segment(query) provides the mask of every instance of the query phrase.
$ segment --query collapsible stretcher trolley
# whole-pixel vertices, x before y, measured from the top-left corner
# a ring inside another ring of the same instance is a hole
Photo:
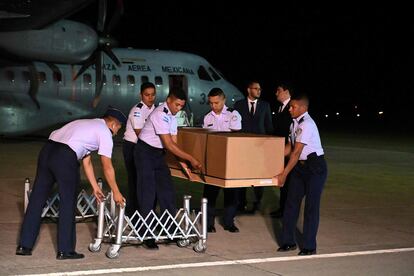
[[[116,206],[112,198],[112,193],[109,193],[105,200],[98,204],[98,224],[97,235],[93,242],[90,243],[89,248],[90,252],[97,252],[101,250],[101,245],[104,240],[109,241],[111,245],[106,252],[107,258],[117,258],[121,247],[123,243],[134,242],[143,242],[144,240],[153,239],[156,241],[167,240],[175,241],[179,247],[186,247],[193,243],[193,250],[200,253],[204,253],[207,247],[206,243],[207,237],[207,199],[203,198],[201,201],[201,209],[198,213],[190,212],[190,202],[191,196],[184,196],[183,204],[183,208],[179,209],[176,214],[170,214],[167,209],[159,216],[152,210],[145,218],[137,211],[130,217],[125,214],[125,207]]]
[[[89,218],[96,217],[98,216],[98,212],[95,195],[89,194],[84,190],[82,189],[77,197],[76,220],[79,221]],[[46,218],[57,219],[59,216],[59,205],[60,199],[58,193],[48,198],[42,212],[41,217]],[[25,182],[24,195],[24,211],[26,211],[29,201],[31,190],[31,186],[30,179],[26,178]],[[102,180],[100,177],[97,181],[99,186],[102,188]]]

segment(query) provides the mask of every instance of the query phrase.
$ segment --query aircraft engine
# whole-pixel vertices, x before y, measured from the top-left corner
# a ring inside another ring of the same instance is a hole
[[[67,20],[61,20],[43,29],[37,30],[31,30],[12,32],[4,32],[0,33],[0,48],[5,51],[20,58],[31,60],[56,63],[65,64],[71,64],[80,63],[88,59],[97,47],[98,43],[98,37],[95,30],[84,24],[78,22]]]

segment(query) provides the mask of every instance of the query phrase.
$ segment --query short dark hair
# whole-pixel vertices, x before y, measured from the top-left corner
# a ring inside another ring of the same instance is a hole
[[[187,100],[187,97],[185,92],[182,88],[176,87],[174,87],[169,90],[168,98],[172,96],[181,100]]]
[[[298,94],[294,94],[291,98],[291,100],[301,101],[305,103],[306,106],[309,106],[309,97],[304,93],[296,93]]]
[[[289,90],[289,91],[292,96],[293,92],[293,88],[291,83],[287,81],[282,81],[278,83],[277,82],[277,87],[280,87],[285,90]]]
[[[247,83],[247,87],[249,87],[254,84],[256,83],[259,84],[261,83],[257,80],[253,79],[254,80],[249,80]]]
[[[218,87],[211,89],[209,93],[208,92],[208,97],[220,96],[224,98],[226,97],[225,94],[221,88],[216,88]]]
[[[145,89],[150,88],[156,89],[154,84],[151,82],[145,82],[141,84],[140,90],[141,94]]]

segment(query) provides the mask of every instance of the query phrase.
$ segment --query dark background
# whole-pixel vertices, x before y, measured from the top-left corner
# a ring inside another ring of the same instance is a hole
[[[323,125],[360,125],[364,127],[404,127],[411,122],[411,107],[413,103],[413,43],[414,23],[405,7],[346,5],[322,6],[298,4],[294,5],[255,1],[248,4],[232,4],[204,1],[182,2],[124,1],[125,13],[112,35],[117,39],[122,47],[185,51],[203,56],[222,72],[226,78],[245,93],[246,81],[254,79],[261,83],[263,90],[262,96],[276,107],[274,93],[278,80],[287,81],[293,85],[294,91],[306,92],[311,98],[310,113]],[[71,16],[95,27],[97,17],[97,4],[93,4]],[[109,11],[108,19],[112,18]]]

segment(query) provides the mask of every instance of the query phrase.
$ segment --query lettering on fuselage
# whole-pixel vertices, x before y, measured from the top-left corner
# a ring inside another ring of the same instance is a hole
[[[128,65],[128,71],[137,71],[146,72],[150,72],[151,70],[150,66],[146,65]]]
[[[171,73],[192,74],[193,76],[194,72],[190,69],[185,67],[177,66],[162,66],[162,71],[164,72]]]
[[[115,65],[111,64],[102,64],[102,65],[104,68],[104,70],[113,71],[117,70],[117,67]],[[96,68],[95,65],[92,65],[92,67],[95,71]]]

